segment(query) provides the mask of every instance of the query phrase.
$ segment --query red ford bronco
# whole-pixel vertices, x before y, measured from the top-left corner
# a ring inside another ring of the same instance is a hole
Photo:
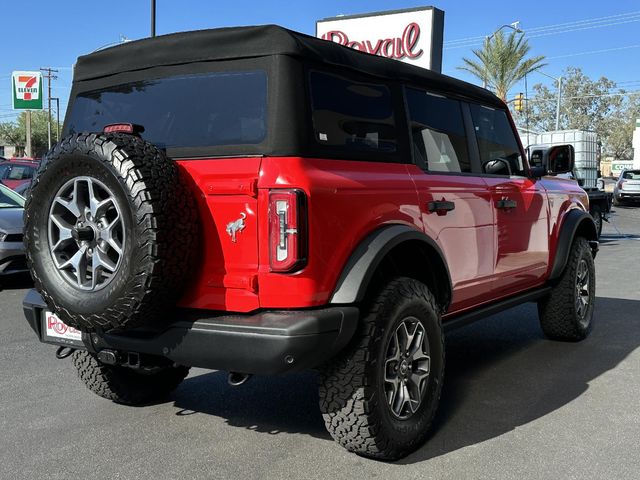
[[[273,26],[196,31],[136,41],[78,58],[62,141],[49,152],[40,167],[27,202],[25,240],[35,288],[24,300],[25,315],[41,341],[59,345],[58,357],[72,356],[81,380],[96,394],[123,404],[144,404],[166,395],[183,380],[191,366],[229,371],[229,382],[237,386],[254,374],[279,374],[312,368],[319,370],[320,407],[330,434],[348,450],[371,458],[397,459],[422,445],[434,416],[443,384],[445,331],[524,302],[537,302],[542,329],[549,338],[573,341],[584,339],[591,329],[595,290],[596,229],[588,211],[587,194],[574,183],[552,176],[573,169],[573,147],[559,146],[546,151],[541,166],[529,166],[506,105],[490,92],[456,79]]]

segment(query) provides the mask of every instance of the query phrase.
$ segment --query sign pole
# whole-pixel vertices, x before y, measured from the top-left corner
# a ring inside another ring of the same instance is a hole
[[[31,110],[26,110],[25,113],[26,140],[25,149],[25,157],[33,157],[32,153],[31,130]]]

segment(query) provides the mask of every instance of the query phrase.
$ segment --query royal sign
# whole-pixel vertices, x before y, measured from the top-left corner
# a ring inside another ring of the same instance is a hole
[[[43,110],[43,92],[42,87],[43,85],[41,72],[19,71],[12,72],[12,104],[14,109]]]
[[[316,36],[364,52],[398,60],[440,72],[441,72],[444,12],[433,7],[420,8],[373,13],[361,15],[341,16],[321,20],[316,23]]]

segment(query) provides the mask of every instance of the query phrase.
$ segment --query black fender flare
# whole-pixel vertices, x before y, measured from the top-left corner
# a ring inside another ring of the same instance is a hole
[[[589,213],[580,209],[574,208],[567,212],[560,228],[553,264],[549,278],[551,280],[557,279],[561,275],[564,270],[568,260],[571,247],[578,231],[589,241],[594,257],[598,249],[597,237],[597,230],[593,219]]]
[[[369,285],[376,270],[389,252],[403,242],[412,241],[419,241],[424,243],[427,247],[438,255],[441,266],[447,277],[444,298],[442,302],[443,312],[448,308],[451,299],[452,291],[450,273],[443,252],[434,240],[422,232],[409,226],[396,224],[382,227],[374,231],[358,244],[343,269],[330,300],[330,304],[348,304],[360,302],[364,299]]]

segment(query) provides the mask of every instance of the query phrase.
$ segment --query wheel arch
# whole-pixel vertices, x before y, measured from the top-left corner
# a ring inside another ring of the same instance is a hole
[[[575,208],[568,212],[565,216],[560,229],[556,246],[555,255],[549,279],[551,280],[556,279],[561,275],[565,268],[574,239],[578,236],[584,237],[589,242],[592,247],[594,257],[597,250],[597,245],[598,233],[593,218],[589,213],[579,209]]]
[[[345,304],[363,302],[369,290],[390,275],[405,276],[421,281],[427,285],[435,296],[441,311],[446,311],[451,301],[452,291],[450,274],[442,252],[434,240],[414,228],[404,225],[390,225],[375,230],[357,245],[343,269],[330,300],[331,304]]]

